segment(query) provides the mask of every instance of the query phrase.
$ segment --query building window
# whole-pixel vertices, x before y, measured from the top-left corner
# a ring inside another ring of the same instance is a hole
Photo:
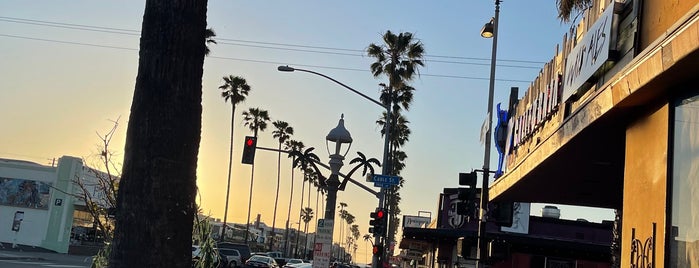
[[[672,179],[671,203],[672,207],[671,216],[671,229],[669,237],[670,267],[682,267],[699,268],[699,95],[677,101],[674,111],[673,132]]]

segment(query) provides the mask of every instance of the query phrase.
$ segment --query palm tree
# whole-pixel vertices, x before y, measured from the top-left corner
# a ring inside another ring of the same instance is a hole
[[[363,239],[365,242],[365,262],[368,262],[368,251],[367,249],[369,248],[367,242],[371,242],[373,248],[373,241],[371,241],[371,240],[373,236],[369,234],[365,234],[363,235]]]
[[[202,79],[205,48],[206,12],[207,1],[186,0],[174,2],[167,0],[147,0],[143,17],[138,69],[129,118],[124,153],[123,169],[117,196],[116,225],[108,267],[134,267],[153,266],[182,268],[191,265],[190,247],[195,209],[197,156],[201,139],[202,89]]]
[[[313,209],[309,207],[306,207],[301,211],[302,219],[304,222],[304,230],[305,234],[304,245],[304,250],[303,254],[304,258],[306,253],[308,240],[307,242],[308,228],[308,226],[309,222],[313,219],[314,213]]]
[[[268,111],[257,108],[249,108],[249,110],[242,113],[244,117],[244,126],[248,127],[252,132],[253,130],[254,137],[257,137],[259,131],[265,131],[267,127],[267,123],[270,119]],[[246,229],[249,230],[250,217],[252,197],[253,190],[254,176],[254,168],[255,166],[253,162],[251,169],[251,180],[249,196],[248,212],[247,215]],[[249,232],[247,230],[245,234],[245,243],[249,242],[248,241]]]
[[[294,187],[294,174],[295,162],[294,164],[296,158],[293,155],[292,157],[291,180],[290,195],[286,225],[285,253],[289,252],[288,251],[289,229],[289,223],[291,210],[292,206]],[[302,142],[294,140],[287,140],[285,143],[285,150],[290,151],[299,151],[303,149],[304,145]],[[300,207],[303,207],[302,203]]]
[[[292,127],[288,123],[283,121],[278,120],[273,122],[275,129],[272,133],[273,133],[273,137],[279,141],[278,152],[278,161],[277,184],[274,207],[272,233],[274,238],[274,232],[276,224],[276,219],[278,200],[279,195],[280,177],[281,148],[283,143],[287,141],[294,132]],[[272,240],[270,240],[270,250],[272,250]]]
[[[223,77],[224,84],[218,87],[222,90],[221,95],[225,102],[231,102],[231,126],[228,172],[225,204],[223,224],[221,232],[221,241],[224,240],[228,209],[230,189],[232,167],[234,128],[234,117],[237,104],[244,102],[251,89],[251,88],[243,77],[229,75],[228,77]]]
[[[346,203],[342,202],[340,202],[338,207],[340,208],[339,212],[339,216],[341,220],[340,223],[340,238],[342,241],[343,233],[343,225],[347,212],[345,209],[348,205]],[[340,242],[341,244],[341,241]]]
[[[217,42],[213,39],[216,35],[215,31],[211,28],[207,28],[205,32],[205,54],[207,57],[210,53],[209,44],[217,44]]]
[[[407,110],[412,99],[414,89],[407,83],[413,80],[416,74],[419,74],[419,68],[424,66],[423,60],[424,48],[421,42],[413,38],[412,33],[406,32],[397,35],[388,30],[383,36],[383,44],[379,45],[371,43],[367,49],[367,55],[377,60],[371,64],[370,68],[375,78],[384,75],[388,78],[388,85],[383,85],[382,101],[385,105],[389,105],[389,110],[384,114],[384,119],[393,119],[392,117],[396,116],[396,120],[390,120],[386,128],[394,129],[397,121],[397,115],[400,110],[399,103]],[[396,140],[392,130],[389,139],[389,154],[383,168],[391,174],[395,174],[392,166],[393,152],[395,148]],[[391,216],[391,222],[397,220],[396,209],[389,212]],[[389,230],[389,239],[392,241],[396,231]],[[388,195],[389,200],[398,200]],[[397,194],[397,189],[391,193],[392,194]],[[396,133],[402,130],[396,129]],[[393,107],[394,112],[390,111]],[[393,103],[392,107],[389,104]]]
[[[578,13],[590,8],[592,4],[592,0],[556,0],[556,4],[558,8],[558,18],[563,22],[569,22],[573,13]]]
[[[357,224],[353,224],[350,229],[352,236],[353,240],[353,256],[356,256],[356,252],[358,247],[357,242],[359,239],[360,235],[361,235]]]
[[[371,43],[367,49],[367,55],[377,60],[371,66],[371,71],[375,78],[384,75],[388,77],[389,82],[388,86],[383,87],[389,91],[384,93],[390,96],[399,96],[388,92],[401,92],[402,89],[405,94],[410,93],[410,97],[408,103],[412,100],[412,87],[406,87],[407,82],[412,80],[417,72],[419,75],[419,67],[424,66],[423,60],[424,48],[421,42],[413,38],[412,33],[407,32],[396,35],[389,30],[383,36],[384,44],[378,45]],[[382,102],[388,99],[382,92]]]

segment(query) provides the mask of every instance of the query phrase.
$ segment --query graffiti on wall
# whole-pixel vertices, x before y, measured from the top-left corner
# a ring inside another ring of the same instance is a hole
[[[31,208],[38,209],[48,209],[48,202],[50,195],[51,184],[32,180],[5,178],[0,176],[0,205]]]

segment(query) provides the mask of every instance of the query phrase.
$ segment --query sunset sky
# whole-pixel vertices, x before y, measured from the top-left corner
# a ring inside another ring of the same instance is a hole
[[[401,206],[404,215],[417,215],[420,210],[436,213],[438,197],[444,187],[458,187],[458,173],[482,168],[484,148],[479,140],[480,128],[485,118],[492,39],[480,38],[479,29],[494,15],[494,0],[447,1],[209,1],[208,24],[216,31],[218,44],[211,47],[212,53],[205,59],[203,82],[203,123],[197,175],[201,204],[206,213],[223,219],[230,133],[230,104],[222,101],[219,88],[223,76],[234,75],[245,77],[252,88],[248,99],[237,107],[229,221],[246,222],[251,166],[240,164],[243,137],[252,133],[242,125],[242,111],[254,106],[268,110],[272,119],[289,122],[296,132],[292,137],[313,148],[322,161],[328,161],[325,137],[344,113],[346,127],[355,139],[347,158],[355,158],[357,151],[381,160],[383,140],[376,122],[383,109],[324,78],[306,73],[280,73],[276,66],[286,65],[313,70],[330,76],[378,100],[379,84],[388,80],[371,76],[369,66],[374,61],[363,52],[370,43],[380,44],[384,31],[411,32],[424,44],[426,65],[412,84],[416,89],[413,105],[406,114],[412,134],[405,148],[408,158],[402,176],[406,179]],[[87,158],[96,153],[100,141],[97,133],[106,134],[118,117],[120,125],[110,148],[121,158],[137,70],[139,38],[144,5],[143,1],[31,1],[5,0],[0,2],[0,157],[46,164],[64,155]],[[501,4],[496,76],[495,103],[507,101],[510,87],[520,87],[520,97],[546,61],[550,61],[569,26],[557,20],[555,0],[543,1],[506,1]],[[266,224],[272,225],[277,167],[277,153],[258,150],[251,220],[259,213]],[[347,210],[356,217],[362,234],[367,233],[369,214],[376,206],[377,200],[360,188],[349,184],[346,191],[338,193],[338,202],[348,203]],[[290,161],[282,155],[281,186],[276,226],[283,227],[287,215],[290,181]],[[583,218],[597,222],[614,217],[611,211],[560,206],[563,219]],[[259,134],[258,146],[277,148],[270,123],[268,130]],[[298,222],[299,198],[301,174],[297,172],[291,224]],[[358,260],[364,261],[364,243],[359,243]],[[533,204],[531,214],[538,215],[543,204]],[[491,169],[497,164],[493,148]],[[344,173],[350,170],[349,161],[345,161]],[[313,191],[312,206],[315,210],[315,195]]]

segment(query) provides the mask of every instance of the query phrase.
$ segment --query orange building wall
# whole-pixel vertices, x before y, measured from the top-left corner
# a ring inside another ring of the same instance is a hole
[[[675,23],[699,3],[699,0],[643,0],[641,27],[640,32],[642,33],[640,37],[641,45],[639,51],[641,51],[647,47],[651,43],[657,39]]]
[[[626,147],[624,181],[622,230],[621,245],[622,267],[630,267],[631,257],[631,240],[632,228],[636,228],[636,238],[643,241],[652,236],[652,222],[656,223],[656,268],[662,268],[664,259],[666,211],[668,148],[669,105],[666,103],[658,108],[651,107],[649,113],[629,125],[626,132]]]

